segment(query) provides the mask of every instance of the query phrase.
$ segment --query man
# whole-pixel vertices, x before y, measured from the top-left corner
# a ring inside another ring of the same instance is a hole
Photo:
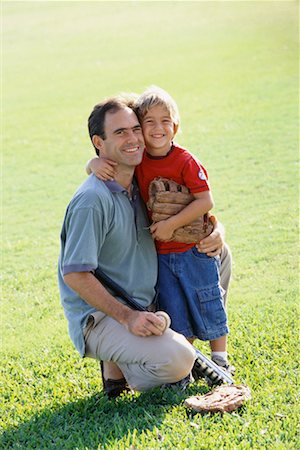
[[[168,383],[174,383],[188,376],[194,364],[195,350],[182,335],[169,330],[162,334],[163,320],[151,312],[142,312],[131,309],[106,289],[91,272],[99,266],[140,304],[150,310],[153,303],[157,273],[157,264],[155,248],[148,227],[147,216],[133,179],[134,167],[141,162],[144,146],[142,131],[137,118],[126,99],[115,97],[96,105],[89,119],[89,131],[94,146],[103,156],[114,160],[119,164],[114,182],[102,182],[92,174],[79,188],[68,206],[61,234],[61,252],[59,264],[59,282],[62,304],[69,323],[70,338],[81,355],[102,360],[102,373],[104,389],[109,397],[114,397],[130,387],[142,391]],[[203,245],[202,250],[209,252],[221,247],[222,241],[219,231],[215,231]]]

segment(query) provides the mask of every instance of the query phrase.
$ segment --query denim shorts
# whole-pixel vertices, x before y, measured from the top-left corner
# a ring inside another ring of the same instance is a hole
[[[219,257],[209,257],[205,254],[199,253],[195,247],[185,252],[180,253],[158,254],[159,268],[158,297],[158,308],[165,311],[171,316],[171,328],[187,337],[196,337],[202,340],[214,340],[225,335],[229,332],[220,283],[219,268]]]

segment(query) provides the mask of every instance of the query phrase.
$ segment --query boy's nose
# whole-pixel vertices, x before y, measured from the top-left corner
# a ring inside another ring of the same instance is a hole
[[[154,125],[154,129],[162,129],[163,127],[162,123],[158,122],[155,122]]]

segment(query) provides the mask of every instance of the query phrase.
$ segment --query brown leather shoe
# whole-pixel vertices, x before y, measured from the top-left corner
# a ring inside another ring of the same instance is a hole
[[[120,396],[122,392],[132,392],[127,383],[126,379],[123,377],[120,379],[115,380],[111,379],[104,379],[104,376],[103,361],[100,361],[101,375],[102,376],[103,390],[109,399],[111,399],[116,398]]]

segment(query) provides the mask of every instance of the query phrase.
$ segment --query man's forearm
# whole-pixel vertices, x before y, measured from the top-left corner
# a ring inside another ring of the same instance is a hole
[[[111,317],[126,327],[128,331],[138,336],[146,337],[153,335],[163,335],[162,327],[164,324],[163,320],[152,312],[143,311],[139,311],[131,309],[114,298],[96,278],[95,276],[88,272],[73,272],[64,276],[64,280],[69,287],[78,293],[80,297],[86,301],[87,303]]]
[[[128,321],[131,309],[114,298],[98,280],[89,272],[73,272],[64,276],[64,280],[69,287],[78,293],[80,297],[86,301],[90,305],[110,316],[122,324],[126,325]]]

